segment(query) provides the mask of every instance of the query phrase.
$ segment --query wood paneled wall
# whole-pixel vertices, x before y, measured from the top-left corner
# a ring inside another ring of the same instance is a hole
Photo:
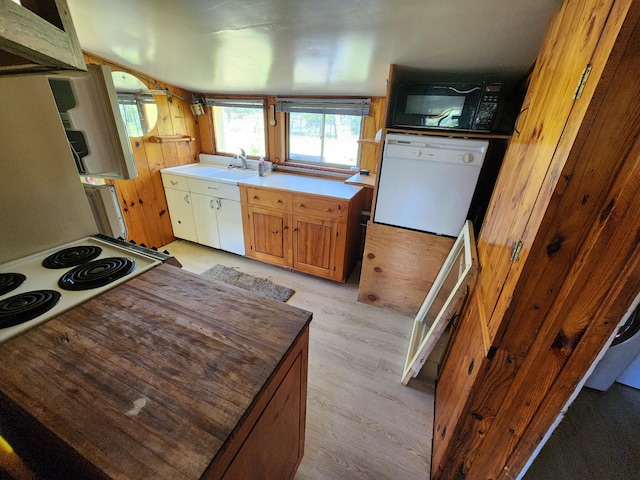
[[[175,95],[154,95],[158,109],[158,120],[156,126],[144,136],[130,139],[133,153],[138,171],[138,177],[133,180],[123,180],[109,181],[115,185],[128,229],[128,240],[132,240],[139,244],[143,243],[149,247],[166,245],[175,239],[172,229],[160,173],[162,168],[197,162],[201,150],[198,118],[191,113],[190,105],[192,93],[152,78],[146,75],[85,52],[86,63],[105,64],[114,71],[118,70],[132,73],[153,90],[165,89]],[[188,135],[196,140],[165,143],[154,143],[148,140],[151,136]]]

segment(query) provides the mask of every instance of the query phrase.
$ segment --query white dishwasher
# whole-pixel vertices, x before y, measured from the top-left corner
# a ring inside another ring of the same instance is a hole
[[[466,219],[474,192],[489,143],[485,140],[391,133],[386,136],[377,189],[373,222],[448,236],[457,237]]]

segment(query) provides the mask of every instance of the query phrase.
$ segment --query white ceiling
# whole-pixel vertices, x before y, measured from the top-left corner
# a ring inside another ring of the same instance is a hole
[[[193,92],[210,93],[352,95],[385,96],[389,67],[392,63],[436,71],[474,72],[490,71],[512,76],[526,71],[535,60],[548,21],[562,0],[108,0],[67,0],[82,49]]]

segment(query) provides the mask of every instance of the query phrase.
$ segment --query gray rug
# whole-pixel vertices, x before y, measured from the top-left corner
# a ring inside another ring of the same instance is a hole
[[[227,283],[264,296],[270,298],[285,302],[296,292],[294,290],[275,284],[269,280],[255,277],[221,265],[217,265],[202,273],[202,276]]]

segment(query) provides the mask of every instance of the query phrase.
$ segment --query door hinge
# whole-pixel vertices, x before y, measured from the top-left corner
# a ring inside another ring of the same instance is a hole
[[[592,65],[588,64],[583,71],[580,79],[576,88],[573,99],[576,100],[580,98],[585,87],[589,76],[592,69]]]
[[[511,260],[512,263],[516,262],[518,259],[523,245],[521,240],[518,240],[514,246],[512,253]]]

